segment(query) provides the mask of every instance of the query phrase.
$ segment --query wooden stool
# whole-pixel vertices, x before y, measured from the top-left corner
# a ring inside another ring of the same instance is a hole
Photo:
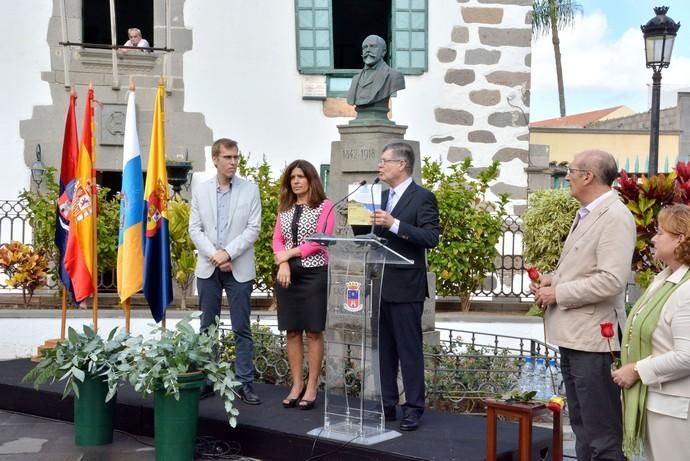
[[[487,407],[487,434],[486,457],[487,461],[496,461],[496,447],[497,415],[517,417],[519,421],[519,461],[531,461],[532,437],[532,429],[533,417],[550,412],[543,403],[525,404],[488,399],[483,401]],[[553,432],[551,457],[553,461],[562,461],[563,457],[562,430],[561,416],[560,412],[553,412]]]

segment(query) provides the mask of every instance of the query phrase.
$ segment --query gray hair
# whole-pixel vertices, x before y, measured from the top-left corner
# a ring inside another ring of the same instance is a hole
[[[383,148],[382,152],[389,150],[393,152],[395,159],[405,160],[405,167],[410,177],[413,173],[414,169],[415,157],[413,148],[407,143],[403,142],[394,142],[388,144]]]

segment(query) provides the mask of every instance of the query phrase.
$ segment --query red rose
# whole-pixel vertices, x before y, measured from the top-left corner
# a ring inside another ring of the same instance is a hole
[[[614,337],[614,333],[613,324],[609,322],[605,322],[607,323],[601,323],[600,326],[601,330],[601,334],[603,337],[610,338]]]
[[[527,270],[529,278],[534,282],[538,282],[540,278],[541,274],[539,272],[536,267],[531,267]]]

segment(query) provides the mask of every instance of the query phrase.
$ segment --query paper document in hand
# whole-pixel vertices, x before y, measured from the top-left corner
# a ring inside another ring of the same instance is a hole
[[[356,183],[348,185],[348,193],[352,193],[359,186],[360,188],[348,198],[347,217],[347,225],[371,225],[371,213],[376,209],[381,209],[381,184],[366,185],[360,187],[359,184]]]

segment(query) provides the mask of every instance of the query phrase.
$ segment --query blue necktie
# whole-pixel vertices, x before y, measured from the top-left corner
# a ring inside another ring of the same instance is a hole
[[[391,189],[389,195],[386,208],[386,211],[389,215],[391,213],[394,206],[394,202],[395,192],[393,189]]]

